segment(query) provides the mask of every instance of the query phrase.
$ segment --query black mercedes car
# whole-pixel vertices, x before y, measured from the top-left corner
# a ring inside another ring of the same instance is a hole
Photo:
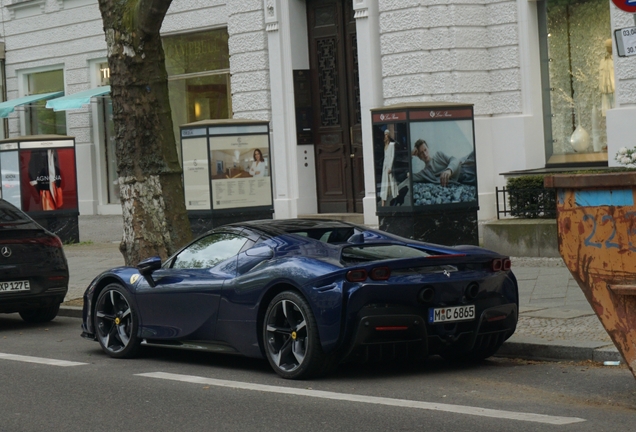
[[[5,200],[0,199],[0,313],[18,313],[26,322],[46,322],[55,318],[68,290],[69,275],[67,261],[59,238],[39,225],[26,214]]]

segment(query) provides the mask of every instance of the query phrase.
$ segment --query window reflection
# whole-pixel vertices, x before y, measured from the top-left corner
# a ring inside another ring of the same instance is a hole
[[[55,112],[53,109],[46,109],[46,101],[39,101],[33,103],[26,107],[26,122],[27,134],[32,135],[53,134],[62,135],[66,135],[66,115],[64,111]],[[28,74],[28,95],[34,95],[59,91],[64,91],[64,81],[63,70],[48,71]]]
[[[230,118],[230,93],[229,72],[200,77],[188,78],[184,77],[178,78],[170,78],[168,83],[169,87],[169,95],[175,136],[179,143],[179,127],[184,124],[207,119],[225,119]]]
[[[172,268],[210,268],[236,255],[246,243],[247,239],[234,234],[226,233],[215,233],[199,240],[180,253],[175,259]]]

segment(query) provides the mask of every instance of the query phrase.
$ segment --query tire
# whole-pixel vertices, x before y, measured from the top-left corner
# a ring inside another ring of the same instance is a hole
[[[94,324],[97,338],[103,351],[111,357],[116,358],[133,358],[139,350],[141,341],[138,336],[138,318],[136,309],[127,290],[118,284],[110,284],[103,289],[96,300],[94,315]]]
[[[18,312],[23,320],[30,323],[41,323],[48,322],[54,319],[57,315],[60,307],[60,302],[52,306],[29,310]]]
[[[271,366],[277,374],[286,379],[305,379],[318,376],[331,370],[336,363],[333,355],[327,355],[323,352],[318,333],[316,321],[309,305],[305,299],[297,293],[292,291],[286,291],[277,295],[270,303],[265,313],[263,325],[263,339],[266,356]]]

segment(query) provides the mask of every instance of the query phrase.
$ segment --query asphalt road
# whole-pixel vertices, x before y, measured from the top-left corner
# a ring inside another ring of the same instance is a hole
[[[25,324],[17,315],[0,315],[0,431],[15,432],[38,431],[276,431],[291,430],[316,431],[345,430],[368,431],[596,431],[632,430],[636,420],[636,382],[626,367],[605,367],[590,363],[548,363],[496,358],[476,366],[449,364],[436,358],[416,366],[394,365],[343,365],[331,376],[315,381],[286,381],[274,374],[265,361],[197,352],[146,349],[140,359],[115,361],[103,354],[97,343],[80,339],[80,319],[59,317],[46,325]]]

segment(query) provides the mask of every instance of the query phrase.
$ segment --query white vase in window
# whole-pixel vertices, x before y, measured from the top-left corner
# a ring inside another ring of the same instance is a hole
[[[580,118],[577,112],[578,125],[572,134],[570,138],[570,143],[573,149],[577,152],[583,152],[588,151],[590,144],[590,137],[587,131],[581,126],[580,122]]]

